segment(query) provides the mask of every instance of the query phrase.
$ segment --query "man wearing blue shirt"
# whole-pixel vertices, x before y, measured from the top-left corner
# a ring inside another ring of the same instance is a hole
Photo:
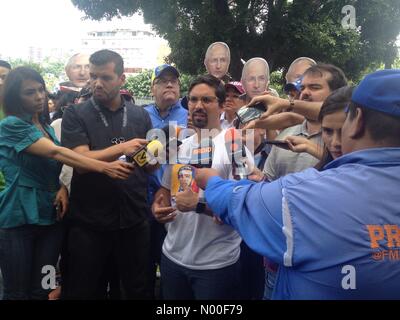
[[[179,99],[180,97],[180,89],[179,72],[173,66],[164,64],[164,65],[159,66],[153,70],[151,91],[155,101],[156,102],[145,107],[146,110],[150,115],[154,128],[161,128],[169,124],[169,122],[174,121],[179,125],[186,126],[188,111],[182,107]]]
[[[400,190],[400,88],[400,70],[384,70],[368,75],[354,91],[342,132],[342,144],[343,156],[330,163],[320,172],[314,169],[288,175],[270,183],[237,182],[222,180],[210,168],[196,171],[196,180],[200,188],[206,187],[205,196],[212,211],[226,223],[234,227],[253,250],[269,258],[280,265],[275,289],[273,293],[273,299],[400,299],[400,210],[399,206]]]
[[[160,129],[170,124],[174,124],[183,127],[187,126],[188,111],[180,104],[180,89],[179,72],[173,66],[164,64],[155,68],[152,75],[152,83],[151,90],[154,97],[155,103],[144,107],[149,114],[154,128]],[[151,281],[151,295],[154,296],[154,291],[156,270],[156,266],[160,261],[162,244],[166,234],[164,225],[158,223],[150,213],[151,243],[151,266],[149,269],[151,273],[150,277]],[[161,186],[161,182],[165,167],[165,165],[149,176],[148,193],[148,202],[151,206],[153,202],[155,194]]]
[[[187,127],[188,111],[184,108],[182,106],[179,99],[180,95],[180,89],[179,72],[173,66],[164,64],[155,68],[152,75],[152,85],[151,90],[154,97],[155,103],[145,106],[145,110],[149,113],[152,123],[154,129],[160,129],[170,124],[170,122],[182,127]],[[162,168],[152,174],[149,181],[148,200],[150,205],[153,203],[154,195],[161,186],[161,181],[163,172]]]

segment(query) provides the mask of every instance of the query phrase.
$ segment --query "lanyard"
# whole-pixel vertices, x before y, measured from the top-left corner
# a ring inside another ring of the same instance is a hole
[[[109,126],[109,124],[105,116],[98,105],[96,103],[93,97],[91,99],[92,104],[99,114],[105,127],[108,128]],[[125,128],[127,125],[127,108],[124,102],[123,111],[122,128]]]

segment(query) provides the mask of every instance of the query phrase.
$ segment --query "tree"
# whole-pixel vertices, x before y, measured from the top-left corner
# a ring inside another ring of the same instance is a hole
[[[10,62],[11,66],[14,68],[22,66],[31,68],[35,70],[41,74],[43,74],[43,67],[38,63],[37,63],[19,58],[15,58],[17,59],[11,59]]]
[[[46,84],[47,90],[53,91],[57,85],[61,82],[61,77],[65,74],[64,70],[65,62],[63,61],[54,61],[49,58],[45,58],[41,63],[37,63],[19,58],[10,61],[13,68],[20,67],[18,66],[23,66],[31,68],[37,71],[42,75],[44,79]]]
[[[143,97],[147,98],[152,96],[151,89],[151,82],[152,70],[147,70],[135,76],[131,76],[127,78],[124,88],[129,90],[134,93],[134,97]],[[190,84],[194,77],[190,75],[181,73],[180,76],[180,90],[182,96],[186,95]]]
[[[95,19],[109,18],[116,16],[126,16],[142,11],[145,21],[152,24],[155,30],[169,42],[172,50],[168,60],[174,63],[184,72],[195,74],[204,71],[203,62],[205,51],[209,44],[215,41],[224,41],[230,46],[232,58],[230,73],[238,80],[242,65],[240,59],[246,60],[255,56],[263,57],[269,62],[271,70],[286,69],[292,60],[300,56],[310,56],[317,60],[332,63],[344,69],[349,77],[356,81],[367,67],[384,63],[388,68],[392,65],[397,55],[396,38],[400,31],[400,0],[295,0],[291,1],[285,0],[144,0],[129,1],[125,0],[103,1],[99,0],[72,0],[75,6],[84,11],[88,17]],[[357,29],[346,29],[342,27],[343,14],[341,9],[346,5],[355,5]]]

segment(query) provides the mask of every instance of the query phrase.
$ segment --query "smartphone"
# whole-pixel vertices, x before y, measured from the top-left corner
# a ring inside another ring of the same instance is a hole
[[[253,106],[249,107],[243,107],[239,109],[236,113],[236,117],[237,117],[239,123],[244,124],[245,124],[253,120],[260,118],[261,116],[265,111],[260,110],[260,109]]]
[[[263,113],[266,112],[266,108],[264,104],[265,103],[260,102],[258,103],[256,103],[256,104],[249,107],[250,108],[255,108],[263,112]]]
[[[272,140],[268,141],[265,141],[266,144],[274,145],[278,147],[286,150],[290,150],[289,143],[287,141],[281,140]]]

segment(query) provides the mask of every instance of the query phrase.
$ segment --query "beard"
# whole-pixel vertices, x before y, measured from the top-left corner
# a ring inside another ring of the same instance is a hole
[[[93,91],[93,98],[97,104],[105,106],[110,102],[118,95],[119,95],[119,87],[116,87],[112,90],[108,92],[107,92],[104,90],[97,90],[98,92],[98,94],[96,94],[96,90]]]
[[[208,117],[206,112],[201,110],[193,112],[192,117],[192,122],[195,127],[201,129],[206,128],[208,124]]]

